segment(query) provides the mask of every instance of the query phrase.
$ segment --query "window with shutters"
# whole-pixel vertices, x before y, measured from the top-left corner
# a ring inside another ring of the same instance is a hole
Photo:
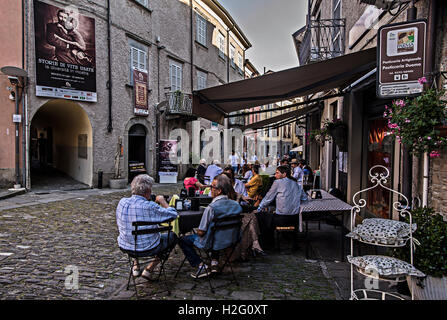
[[[205,46],[207,45],[207,41],[206,37],[207,33],[207,22],[205,18],[198,14],[196,14],[196,26],[197,30],[196,39],[199,43]]]
[[[234,69],[236,65],[235,64],[235,48],[231,43],[230,46],[230,64]]]
[[[243,58],[240,52],[238,52],[238,63],[239,71],[242,75],[243,65]]]
[[[219,56],[224,59],[225,59],[225,37],[226,36],[222,35],[219,31],[217,39],[218,40]]]
[[[142,50],[142,48],[138,48],[133,46],[130,46],[130,77],[131,85],[133,82],[133,70],[135,69],[143,71],[148,72],[147,63],[147,48],[146,50]]]
[[[205,89],[207,86],[206,81],[207,83],[207,74],[204,72],[197,70],[197,90]]]
[[[170,66],[170,80],[171,92],[180,91],[182,91],[182,65],[179,63],[171,60],[169,64]]]

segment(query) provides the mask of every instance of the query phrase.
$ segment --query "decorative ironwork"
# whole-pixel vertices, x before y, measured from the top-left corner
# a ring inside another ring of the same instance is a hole
[[[300,32],[298,32],[294,35],[297,48],[298,48],[298,57],[301,65],[333,58],[344,54],[345,32],[345,19],[322,19],[318,20],[311,20],[305,29]]]
[[[176,91],[167,93],[166,92],[166,97],[168,101],[167,109],[167,113],[171,115],[188,115],[188,116],[192,115],[192,94],[184,93],[180,91]]]
[[[390,177],[390,172],[386,167],[379,165],[375,165],[369,171],[369,175],[372,186],[355,193],[352,199],[354,205],[351,210],[351,231],[353,231],[355,226],[355,221],[356,215],[360,213],[362,208],[366,208],[367,202],[365,199],[361,198],[361,194],[370,190],[381,187],[399,196],[397,197],[403,200],[393,202],[393,207],[402,217],[409,216],[409,234],[408,239],[410,243],[410,264],[413,265],[413,259],[414,245],[419,243],[412,237],[413,229],[412,214],[406,209],[410,209],[409,202],[407,198],[401,193],[386,186]],[[367,299],[368,297],[364,289],[358,290],[354,290],[353,281],[354,283],[354,270],[352,262],[351,265],[351,300],[357,300],[360,298],[355,294],[362,291]],[[389,245],[377,243],[373,243],[367,242],[370,244],[389,247],[394,247],[401,246],[403,245]],[[381,293],[383,298],[390,296],[388,293],[380,291],[374,290],[375,293]],[[354,257],[353,246],[354,238],[351,238],[351,257]],[[411,298],[414,299],[413,290],[411,290]],[[371,277],[370,275],[363,273],[366,276]],[[386,280],[381,278],[380,278],[380,280]],[[365,242],[364,240],[359,242]]]

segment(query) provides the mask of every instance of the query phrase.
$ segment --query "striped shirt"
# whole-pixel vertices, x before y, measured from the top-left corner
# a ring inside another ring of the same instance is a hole
[[[133,195],[129,198],[122,198],[119,202],[116,211],[116,217],[119,233],[119,235],[117,239],[119,247],[128,250],[135,251],[135,246],[134,235],[131,234],[134,229],[132,223],[136,221],[157,222],[163,222],[178,216],[177,211],[173,208],[164,208],[152,201],[149,201],[142,196],[137,195]],[[150,234],[138,235],[136,247],[136,251],[144,251],[152,249],[158,246],[160,241],[160,234],[154,233],[156,234]],[[156,226],[144,226],[139,228],[139,230],[158,227]]]

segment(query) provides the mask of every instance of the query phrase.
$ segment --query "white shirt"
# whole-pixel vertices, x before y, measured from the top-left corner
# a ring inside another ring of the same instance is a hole
[[[230,155],[229,158],[231,165],[232,166],[237,166],[239,161],[239,157],[236,155]]]
[[[256,155],[253,155],[252,157],[252,161],[257,161],[258,159]]]
[[[298,182],[302,182],[303,180],[304,171],[303,171],[301,167],[297,166],[294,170],[293,172],[293,176]]]

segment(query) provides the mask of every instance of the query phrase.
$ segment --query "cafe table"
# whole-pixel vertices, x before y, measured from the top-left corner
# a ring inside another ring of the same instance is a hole
[[[303,221],[316,221],[327,218],[338,219],[341,226],[341,261],[344,261],[345,247],[344,249],[345,235],[345,223],[349,221],[352,206],[345,202],[333,196],[324,190],[320,190],[322,197],[321,199],[311,199],[310,196],[308,201],[301,202],[299,216],[299,232],[303,231],[302,225]]]

